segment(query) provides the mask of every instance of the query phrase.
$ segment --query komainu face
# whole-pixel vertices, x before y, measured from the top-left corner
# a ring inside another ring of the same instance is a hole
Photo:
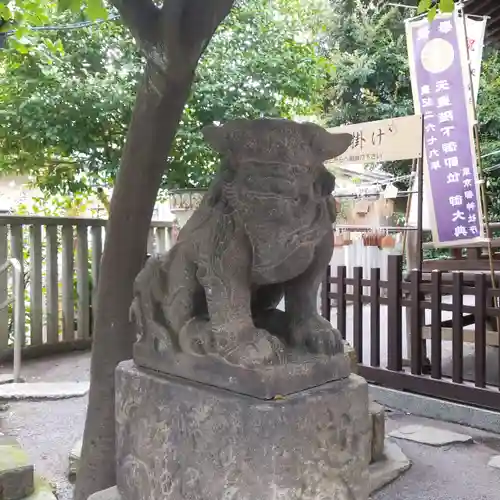
[[[255,279],[261,282],[274,282],[278,279],[289,279],[309,265],[314,255],[315,247],[331,229],[331,214],[327,203],[335,184],[334,176],[325,168],[323,161],[350,143],[349,136],[341,138],[342,145],[338,148],[333,136],[320,127],[313,124],[303,124],[282,120],[262,120],[248,121],[238,120],[222,127],[210,127],[205,133],[208,141],[225,156],[223,189],[224,197],[235,211],[242,222],[252,246]],[[280,273],[273,272],[279,267]]]

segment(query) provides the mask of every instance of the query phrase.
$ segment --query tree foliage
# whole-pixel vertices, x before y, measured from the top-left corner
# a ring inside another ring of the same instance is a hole
[[[0,123],[0,170],[5,171],[18,171],[32,174],[40,187],[50,192],[77,193],[99,185],[106,184],[117,169],[127,125],[130,119],[138,77],[141,71],[140,59],[128,34],[121,24],[109,22],[105,27],[99,26],[78,30],[63,30],[49,33],[44,40],[37,40],[22,52],[11,49],[4,56],[7,60],[0,77],[0,113],[3,119]],[[63,16],[58,22],[68,21],[70,16]]]
[[[404,28],[405,11],[387,6],[385,1],[371,2],[364,0],[331,0],[335,13],[327,39],[329,55],[337,70],[330,79],[324,107],[328,124],[335,126],[345,123],[355,123],[407,115],[414,112],[408,66],[406,38]],[[483,155],[500,150],[500,55],[496,49],[491,48],[485,51],[477,110],[480,127],[480,146]],[[491,170],[487,177],[487,190],[489,202],[489,215],[491,219],[500,220],[500,180],[497,174],[500,170]],[[397,175],[407,174],[410,170],[410,162],[393,162],[385,165],[385,169]],[[500,155],[493,154],[484,158],[482,162],[486,172],[500,162]]]
[[[478,115],[480,126],[480,141],[483,169],[486,173],[486,187],[488,195],[488,204],[490,219],[496,221],[500,221],[500,150],[500,53],[494,49],[488,49],[486,53],[482,68],[482,78],[478,101]]]
[[[291,118],[297,115],[319,114],[322,94],[326,78],[333,70],[327,59],[318,54],[317,43],[306,38],[308,23],[317,23],[313,27],[316,33],[324,29],[316,16],[319,11],[300,0],[250,0],[233,10],[214,37],[199,66],[191,98],[188,103],[171,158],[171,167],[168,182],[169,186],[205,186],[212,175],[216,157],[203,143],[200,132],[202,127],[212,122],[223,122],[232,118],[282,117]]]
[[[330,24],[327,40],[327,48],[330,59],[336,70],[329,82],[324,109],[328,117],[328,125],[335,126],[348,123],[356,123],[411,114],[413,110],[404,25],[405,13],[400,9],[386,6],[384,1],[366,3],[362,0],[332,0],[331,4],[335,13]]]
[[[49,192],[69,193],[82,192],[100,185],[112,185],[118,166],[143,62],[127,29],[116,21],[81,29],[46,32],[43,39],[4,51],[0,77],[0,170],[23,171],[33,174],[38,186]],[[318,113],[326,77],[332,72],[327,59],[320,56],[316,44],[305,36],[311,24],[317,33],[323,29],[318,7],[296,0],[247,0],[234,10],[217,33],[201,62],[175,143],[168,161],[168,173],[164,180],[164,187],[205,187],[211,177],[217,157],[202,141],[201,130],[205,125],[237,117],[279,116],[289,118],[297,115]],[[52,17],[52,24],[65,24],[76,18],[71,13]]]
[[[418,0],[418,6],[417,13],[427,13],[429,20],[433,20],[439,11],[445,13],[453,12],[455,8],[455,0]]]
[[[330,0],[334,13],[327,39],[327,48],[330,59],[337,69],[331,78],[325,95],[324,110],[327,124],[331,126],[353,123],[359,123],[388,118],[408,115],[413,113],[413,104],[409,74],[404,21],[407,12],[400,8],[388,6],[384,0],[373,1],[359,0]],[[411,162],[404,161],[385,164],[385,169],[397,175],[410,173]]]

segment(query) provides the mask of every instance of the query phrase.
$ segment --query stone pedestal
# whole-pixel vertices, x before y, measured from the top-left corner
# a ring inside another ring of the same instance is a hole
[[[116,372],[117,486],[123,500],[366,500],[368,496],[368,466],[371,455],[371,422],[368,409],[368,391],[366,381],[355,375],[282,397],[267,400],[208,385],[210,380],[204,384],[137,368],[131,360],[120,364]]]

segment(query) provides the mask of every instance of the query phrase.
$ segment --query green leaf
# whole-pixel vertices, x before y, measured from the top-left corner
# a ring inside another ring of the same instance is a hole
[[[439,7],[441,12],[446,13],[450,13],[454,11],[455,5],[454,0],[440,0],[440,2]]]
[[[108,14],[107,10],[104,5],[102,0],[87,0],[87,7],[86,11],[92,20],[103,19],[108,19]]]
[[[72,0],[58,0],[58,5],[57,3],[58,11],[59,12],[63,12],[70,9],[72,4]]]
[[[426,12],[430,9],[431,5],[431,0],[420,0],[418,4],[417,13],[420,14]]]
[[[82,0],[65,0],[65,2],[69,4],[68,7],[69,10],[75,13],[80,13],[82,6]],[[62,0],[58,0],[60,1]]]
[[[430,9],[429,9],[428,13],[428,17],[429,21],[433,21],[435,18],[437,14],[437,6],[435,5]]]
[[[82,0],[72,0],[71,3],[70,10],[75,13],[80,13],[82,5]]]
[[[0,18],[5,19],[3,20],[8,20],[12,19],[12,13],[8,5],[4,4],[5,3],[0,3]]]
[[[21,40],[17,40],[16,38],[12,38],[9,43],[12,47],[13,48],[17,50],[20,54],[28,54],[29,52],[29,47],[28,45],[29,41],[28,41],[23,37],[21,37]]]

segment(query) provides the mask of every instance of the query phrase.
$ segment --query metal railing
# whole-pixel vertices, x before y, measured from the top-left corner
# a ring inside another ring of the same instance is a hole
[[[7,298],[4,302],[0,304],[0,310],[7,308],[13,303],[14,309],[14,332],[13,381],[16,383],[21,381],[21,354],[23,343],[24,332],[22,330],[24,310],[19,306],[24,300],[24,284],[21,264],[18,259],[11,258],[0,266],[0,275],[7,272],[12,268],[14,276],[13,297]]]

